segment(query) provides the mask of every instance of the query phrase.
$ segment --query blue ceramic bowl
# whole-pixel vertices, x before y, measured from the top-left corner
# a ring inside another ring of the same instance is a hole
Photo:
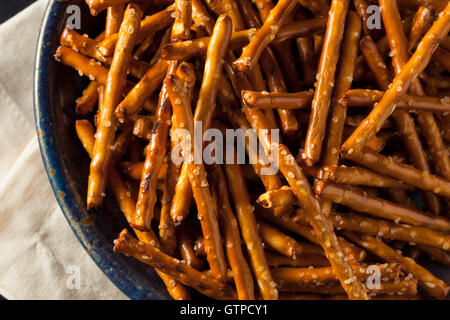
[[[89,158],[77,138],[74,125],[77,119],[74,102],[89,82],[71,69],[55,61],[53,57],[59,43],[59,38],[67,17],[66,10],[68,3],[54,0],[49,2],[42,25],[37,49],[34,88],[35,121],[42,157],[55,195],[68,222],[86,251],[111,281],[131,299],[170,299],[162,282],[151,268],[124,256],[113,253],[113,241],[127,224],[114,200],[109,196],[101,209],[94,211],[87,210],[85,201],[89,163]],[[82,33],[94,34],[102,27],[96,22],[105,20],[91,17],[84,1],[70,1],[70,5],[77,4],[82,10]]]

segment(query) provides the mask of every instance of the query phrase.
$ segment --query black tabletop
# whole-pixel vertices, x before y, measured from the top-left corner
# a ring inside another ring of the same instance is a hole
[[[37,0],[1,0],[0,9],[0,23],[2,23],[22,10],[28,6],[32,3],[36,1]]]

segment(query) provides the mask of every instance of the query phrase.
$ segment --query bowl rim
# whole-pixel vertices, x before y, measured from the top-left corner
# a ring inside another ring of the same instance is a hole
[[[50,91],[49,82],[45,79],[47,75],[47,66],[53,62],[54,45],[51,41],[61,20],[59,14],[68,4],[57,0],[49,0],[40,27],[38,42],[36,49],[33,85],[33,100],[35,124],[41,155],[51,187],[61,209],[68,223],[76,237],[88,254],[114,285],[118,288],[129,298],[135,300],[149,299],[154,300],[166,299],[165,293],[159,292],[158,288],[150,287],[144,288],[139,278],[133,274],[120,262],[120,258],[110,248],[93,246],[95,242],[101,241],[101,236],[93,230],[82,227],[72,211],[76,208],[75,196],[68,186],[69,182],[64,171],[59,169],[63,168],[63,161],[58,155],[56,138],[51,134],[53,125],[50,119]]]

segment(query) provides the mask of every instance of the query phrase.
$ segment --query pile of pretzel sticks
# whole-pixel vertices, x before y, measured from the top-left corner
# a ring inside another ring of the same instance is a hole
[[[450,5],[447,1],[365,0],[220,0],[86,0],[93,16],[106,11],[105,31],[93,38],[65,28],[54,58],[88,77],[91,82],[76,103],[78,137],[92,160],[88,182],[87,208],[101,207],[108,190],[115,197],[131,228],[121,232],[113,249],[155,268],[173,299],[190,299],[189,287],[215,299],[446,299],[450,287],[420,264],[430,259],[450,267],[450,88],[449,66],[450,48]],[[245,137],[246,158],[257,157],[252,164],[195,162],[193,139],[184,139],[174,133],[181,128],[194,137],[195,122],[202,122],[202,130],[254,129],[263,152],[256,154]],[[382,12],[378,29],[369,11],[373,4]],[[179,164],[171,156],[176,149],[182,157]],[[278,172],[262,173],[276,162]],[[274,130],[279,130],[279,142],[273,139]]]

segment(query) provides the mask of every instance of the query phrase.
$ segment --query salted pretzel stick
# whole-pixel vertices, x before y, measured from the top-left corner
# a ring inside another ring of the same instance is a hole
[[[292,238],[273,227],[261,221],[257,221],[261,237],[264,244],[276,251],[295,260],[297,256],[302,255],[303,250],[300,244]]]
[[[270,93],[266,92],[259,92],[247,90],[243,90],[242,95],[244,102],[250,107],[254,107],[264,109],[299,109],[309,107],[312,100],[313,96],[313,91],[306,91],[293,93],[275,92]]]
[[[282,285],[305,285],[309,284],[322,285],[338,281],[338,280],[331,267],[313,268],[294,268],[282,267],[280,268],[272,268],[271,271],[276,282]],[[372,276],[377,272],[381,279],[385,282],[399,278],[401,273],[400,264],[396,263],[385,264],[359,265],[352,265],[352,267],[360,279],[366,280]]]
[[[173,42],[174,41],[188,39],[190,35],[190,30],[192,23],[192,0],[175,0],[175,13],[174,22],[172,26],[172,33],[171,37]]]
[[[323,199],[347,206],[357,211],[366,213],[386,219],[429,228],[440,231],[446,232],[450,231],[450,222],[448,219],[427,213],[390,202],[386,200],[374,197],[356,189],[345,185],[339,185],[329,181],[321,180],[316,183],[315,192]]]
[[[239,299],[246,300],[254,299],[254,287],[252,275],[249,267],[243,254],[239,228],[237,220],[231,208],[228,191],[228,187],[224,173],[221,167],[217,163],[208,167],[208,171],[212,185],[212,193],[216,204],[219,220],[224,236],[226,254],[232,270],[235,284]]]
[[[113,34],[119,32],[121,23],[122,23],[125,8],[123,4],[122,5],[118,5],[109,7],[107,9],[107,15],[105,29],[105,37],[108,37]]]
[[[172,16],[175,9],[175,5],[171,5],[164,10],[156,13],[143,19],[137,29],[138,35],[136,40],[136,44],[140,44],[145,40],[147,36],[153,33],[164,29],[170,26],[174,20]],[[106,38],[96,46],[101,54],[105,57],[111,56],[114,51],[118,38],[118,32]]]
[[[273,268],[282,267],[325,267],[330,265],[328,260],[324,255],[315,253],[304,253],[300,256],[296,257],[296,259],[293,259],[284,255],[283,255],[269,251],[265,251],[266,258],[269,266]]]
[[[207,257],[213,276],[221,281],[225,281],[226,277],[226,267],[222,245],[222,241],[212,197],[210,191],[205,169],[203,163],[198,164],[194,163],[194,143],[191,139],[189,148],[186,141],[184,149],[186,162],[184,164],[187,168],[187,173],[191,186],[193,195],[197,206],[199,219],[201,224],[205,242]],[[174,75],[169,75],[165,82],[173,108],[175,117],[178,123],[183,123],[191,138],[194,137],[194,119],[191,112],[190,102],[188,96],[183,91],[183,87],[178,77]],[[231,34],[231,19],[227,16],[221,16],[216,25],[215,32],[220,28],[228,28]]]
[[[436,97],[428,96],[420,96],[404,95],[398,103],[397,107],[398,109],[415,110],[420,110],[436,112],[450,112],[450,101]],[[364,89],[353,89],[348,91],[347,91],[341,100],[349,107],[371,107],[382,99],[384,93],[383,91]]]
[[[318,67],[318,75],[316,88],[311,108],[312,108],[305,144],[305,161],[308,166],[312,165],[320,159],[323,141],[325,137],[326,124],[334,85],[336,68],[339,57],[342,39],[343,39],[345,23],[350,0],[334,0],[331,5],[324,42],[323,48]]]
[[[120,122],[124,122],[139,111],[147,99],[148,100],[157,89],[158,89],[166,74],[168,66],[168,62],[164,60],[160,60],[154,64],[141,79],[137,85],[131,90],[122,102],[119,103],[115,109],[115,116]]]
[[[220,19],[218,19],[214,28],[208,48],[202,85],[200,90],[194,117],[194,121],[202,121],[203,132],[210,127],[216,104],[216,99],[220,83],[216,77],[221,73],[223,65],[223,59],[228,49],[229,40],[231,36],[232,26],[231,18],[225,15],[221,15]],[[182,170],[176,186],[174,198],[171,210],[171,216],[174,221],[180,222],[186,217],[188,206],[180,206],[184,211],[175,208],[177,205],[177,198],[181,197],[185,197],[190,194],[189,190],[191,186],[187,182],[188,171],[187,164],[183,164]]]
[[[444,250],[450,250],[450,236],[442,233],[425,228],[418,227],[402,224],[389,222],[384,220],[368,218],[368,217],[350,213],[331,213],[331,218],[333,223],[336,228],[351,231],[367,234],[384,238],[386,239],[399,240],[413,243],[422,244]]]
[[[90,208],[99,206],[103,201],[111,153],[111,149],[117,125],[114,118],[113,111],[116,105],[119,101],[126,84],[126,74],[137,35],[136,31],[139,25],[142,15],[141,9],[134,4],[128,5],[124,15],[124,19],[120,29],[118,44],[120,44],[114,54],[113,60],[108,74],[104,100],[101,115],[100,122],[97,128],[96,139],[90,170],[88,189],[87,206]]]
[[[391,76],[389,71],[384,61],[384,57],[383,57],[378,49],[376,44],[370,36],[364,36],[361,40],[360,47],[366,62],[375,75],[375,79],[377,82],[379,87],[386,91],[391,81]]]
[[[82,96],[76,100],[76,112],[81,115],[86,115],[90,113],[94,108],[98,101],[98,82],[94,81],[91,81],[89,85],[87,87],[83,92]]]
[[[234,63],[237,68],[241,71],[251,72],[255,64],[258,60],[262,52],[275,37],[287,16],[295,8],[296,1],[292,0],[280,0],[277,4],[271,11],[264,24],[255,34],[248,45],[244,49],[241,56]]]
[[[424,34],[426,29],[431,21],[432,17],[432,12],[429,6],[420,6],[413,18],[411,29],[409,33],[408,51],[411,51],[415,46],[419,40],[422,35]]]
[[[417,279],[402,279],[404,280],[397,281],[381,282],[379,289],[375,286],[367,289],[368,292],[371,297],[381,294],[390,295],[388,296],[394,295],[411,296],[417,294]],[[299,293],[309,293],[331,295],[336,295],[343,294],[344,292],[343,288],[337,284],[322,285],[318,286],[317,285],[291,284],[280,285],[280,292]]]
[[[434,51],[442,38],[447,34],[450,28],[450,5],[448,5],[440,17],[439,17],[419,43],[418,48],[399,74],[395,78],[383,97],[366,119],[347,140],[342,147],[342,152],[351,154],[360,152],[362,148],[380,129],[382,124],[390,115],[395,109],[395,105],[406,92],[416,76],[423,71],[428,64]]]
[[[346,232],[346,237],[362,246],[388,262],[396,262],[401,264],[401,268],[406,272],[408,272],[418,279],[419,283],[423,288],[426,291],[432,296],[438,299],[444,299],[448,294],[449,290],[449,286],[444,282],[433,275],[427,270],[419,265],[413,260],[404,256],[381,241],[373,237],[365,235],[360,235],[348,232]]]
[[[169,256],[153,246],[140,242],[131,236],[127,230],[123,230],[115,242],[114,251],[131,256],[153,267],[157,267],[166,273],[172,276],[180,282],[197,290],[203,294],[212,298],[219,299],[237,299],[236,292],[226,284],[205,275],[183,262]]]
[[[419,249],[428,254],[431,258],[448,267],[450,267],[450,253],[444,251],[440,249],[434,247],[423,245],[418,245]]]
[[[282,207],[291,206],[297,204],[297,200],[288,186],[284,186],[278,189],[270,190],[258,197],[257,202],[260,205],[265,208],[278,208]]]
[[[225,164],[225,170],[230,192],[232,196],[243,239],[244,239],[249,254],[252,267],[262,298],[266,300],[274,300],[278,299],[278,292],[272,279],[268,265],[265,256],[259,231],[257,225],[245,182],[242,175],[241,168],[236,164]]]
[[[147,140],[150,140],[153,127],[155,121],[154,117],[150,116],[151,117],[140,117],[135,120],[133,128],[133,135],[134,135],[139,138]]]
[[[135,202],[132,198],[130,190],[117,171],[115,167],[113,167],[108,178],[108,184],[118,203],[121,210],[124,214],[127,220],[131,221],[134,214],[135,206]],[[94,136],[95,132],[91,124],[86,120],[80,120],[76,122],[76,128],[77,134],[85,149],[88,153],[90,157],[92,157],[94,148],[95,140]],[[177,281],[174,282],[173,278],[165,274],[158,270],[156,270],[158,274],[164,282],[170,295],[176,300],[183,300],[190,299],[190,295],[186,288]],[[153,233],[154,232],[144,232],[134,229],[135,234],[141,241],[151,245],[157,245],[157,239]]]
[[[210,41],[210,36],[196,39],[172,43],[165,45],[162,51],[162,58],[169,60],[175,60],[186,59],[197,56],[201,56],[206,54],[206,50]],[[324,30],[326,23],[326,19],[322,18],[316,18],[303,21],[298,21],[285,24],[280,30],[277,36],[273,41],[275,43],[284,41],[288,39],[296,37],[309,36],[317,32]],[[230,43],[230,49],[239,49],[249,43],[249,39],[257,30],[253,28],[240,31],[233,32]]]
[[[120,165],[121,170],[124,175],[134,180],[140,180],[142,176],[142,171],[144,166],[144,162],[122,162]],[[163,181],[166,176],[167,172],[167,163],[163,163],[158,176],[158,180],[159,180]]]

